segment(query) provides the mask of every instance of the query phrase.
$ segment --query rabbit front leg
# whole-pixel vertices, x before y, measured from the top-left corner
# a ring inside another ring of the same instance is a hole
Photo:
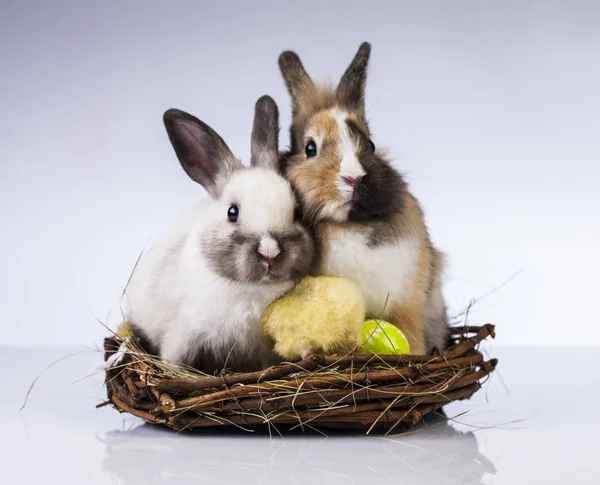
[[[161,344],[160,354],[163,361],[170,363],[178,363],[187,364],[186,353],[187,348],[185,336],[182,332],[177,332],[172,330],[172,331],[166,333]],[[189,341],[189,334],[187,339]]]
[[[227,361],[228,353],[216,353],[214,343],[207,338],[205,334],[194,335],[188,330],[185,332],[169,332],[164,338],[161,350],[161,357],[163,361],[181,364],[193,368],[210,375],[214,375],[222,372]]]

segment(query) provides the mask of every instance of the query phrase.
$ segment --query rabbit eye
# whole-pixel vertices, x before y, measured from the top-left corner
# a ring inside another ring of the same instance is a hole
[[[374,153],[376,148],[375,145],[371,139],[368,140],[369,146],[370,148],[373,153]]]
[[[239,213],[239,209],[237,205],[233,204],[228,208],[227,215],[227,217],[230,222],[235,223],[238,221]]]
[[[316,145],[314,141],[309,141],[306,146],[305,149],[305,153],[307,157],[308,159],[317,155],[317,149]]]

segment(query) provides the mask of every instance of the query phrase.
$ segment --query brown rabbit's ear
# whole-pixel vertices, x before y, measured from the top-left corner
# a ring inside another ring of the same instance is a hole
[[[256,102],[254,119],[251,142],[251,165],[278,170],[279,165],[278,160],[278,147],[279,119],[278,106],[270,96],[264,95]]]
[[[371,50],[371,46],[368,42],[364,42],[359,48],[355,56],[339,82],[336,92],[338,99],[343,102],[350,108],[360,112],[364,117],[365,107],[364,97],[368,62]]]
[[[231,152],[226,144],[220,136],[206,124],[188,113],[175,109],[170,109],[163,114],[164,123],[171,143],[182,166],[191,179],[202,185],[212,197],[218,198],[225,183],[236,168],[242,167],[241,163]]]
[[[292,107],[294,116],[299,110],[303,95],[306,91],[314,86],[313,82],[304,67],[299,57],[295,52],[289,51],[284,51],[279,57],[279,67],[292,100]]]

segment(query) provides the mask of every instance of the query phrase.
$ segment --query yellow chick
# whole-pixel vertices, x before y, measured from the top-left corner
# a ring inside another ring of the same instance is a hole
[[[314,353],[333,355],[345,354],[357,346],[365,315],[365,302],[362,293],[357,285],[349,279],[332,276],[305,277],[293,290],[273,302],[263,313],[262,318],[263,331],[274,341],[274,351],[284,359],[293,361],[304,358]]]

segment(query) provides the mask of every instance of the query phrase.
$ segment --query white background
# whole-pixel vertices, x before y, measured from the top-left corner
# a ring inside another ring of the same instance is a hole
[[[494,322],[501,345],[599,345],[600,329],[597,306],[600,255],[600,3],[576,1],[394,1],[210,2],[86,1],[24,2],[13,0],[0,5],[0,346],[97,344],[106,332],[93,315],[114,327],[119,323],[118,300],[130,271],[145,242],[179,212],[206,194],[181,171],[162,126],[161,114],[172,106],[192,112],[218,131],[237,155],[247,162],[254,101],[263,94],[273,95],[282,112],[281,145],[286,145],[290,103],[277,67],[277,57],[284,48],[297,50],[314,79],[338,79],[363,40],[373,44],[366,102],[376,145],[387,146],[425,208],[434,241],[449,257],[446,291],[453,314],[520,271],[506,286],[480,301],[471,314],[471,323]]]

